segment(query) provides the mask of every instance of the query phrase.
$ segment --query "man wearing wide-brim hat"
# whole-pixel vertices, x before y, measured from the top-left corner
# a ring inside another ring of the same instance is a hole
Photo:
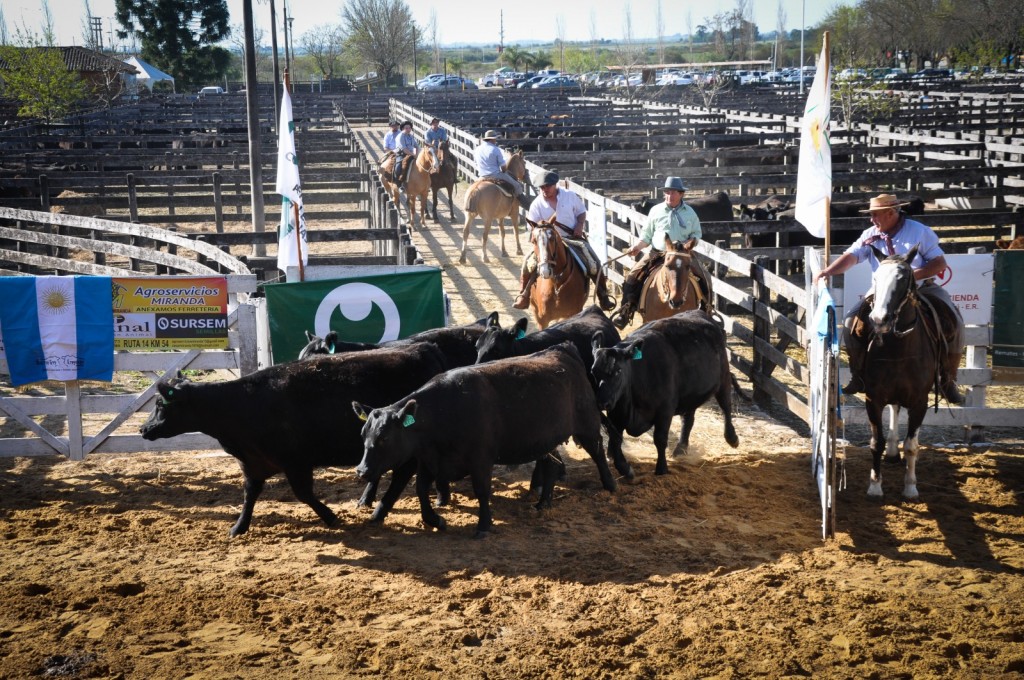
[[[512,187],[517,195],[525,197],[523,184],[506,172],[507,166],[507,161],[502,151],[494,142],[501,137],[496,130],[490,129],[483,134],[481,143],[474,151],[474,159],[479,179],[492,179],[504,181]]]
[[[404,189],[410,168],[418,152],[418,146],[413,131],[413,125],[411,121],[407,120],[401,124],[401,132],[398,136],[397,141],[397,153],[400,165],[398,173],[400,189]]]
[[[914,278],[919,282],[918,293],[932,303],[941,317],[942,334],[945,338],[947,350],[941,366],[941,392],[950,403],[959,404],[964,400],[955,383],[964,345],[964,323],[958,309],[943,288],[933,280],[948,267],[936,233],[924,224],[908,218],[900,209],[905,204],[891,194],[881,194],[870,199],[869,208],[860,212],[869,214],[872,224],[844,253],[817,275],[820,279],[841,274],[860,262],[868,260],[873,271],[880,265],[871,246],[891,255],[904,255],[916,246],[917,254],[911,264],[914,270]],[[843,390],[847,394],[865,391],[862,372],[868,340],[867,330],[871,326],[865,321],[871,306],[862,301],[848,310],[844,324],[844,339],[851,371],[851,380]]]
[[[652,270],[663,261],[666,242],[681,243],[686,251],[691,251],[702,236],[700,221],[694,210],[682,201],[686,188],[680,177],[671,176],[666,178],[663,188],[665,200],[651,209],[646,226],[640,235],[640,240],[622,254],[635,256],[648,246],[649,250],[628,272],[623,282],[622,299],[619,309],[612,315],[612,322],[622,330],[629,324],[638,305],[644,282]],[[707,274],[695,256],[691,261],[691,269],[700,282],[704,299],[701,306],[708,308],[710,287]]]

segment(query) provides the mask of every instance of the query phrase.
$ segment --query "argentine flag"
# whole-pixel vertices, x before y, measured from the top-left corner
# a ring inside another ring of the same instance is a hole
[[[112,380],[114,359],[114,334],[111,278],[96,276],[8,276],[0,278],[0,342],[4,348],[12,385],[16,386],[46,380]]]

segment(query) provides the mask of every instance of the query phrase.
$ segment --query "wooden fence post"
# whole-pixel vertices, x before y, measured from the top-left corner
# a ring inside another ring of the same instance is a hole
[[[220,172],[214,172],[212,177],[214,198],[215,222],[217,233],[224,233],[223,205],[222,192],[222,178]]]
[[[751,267],[752,292],[754,299],[754,309],[753,326],[754,336],[752,369],[753,397],[755,402],[763,404],[770,403],[771,399],[770,395],[758,386],[761,377],[771,374],[767,368],[771,363],[759,348],[758,341],[771,345],[771,326],[765,314],[769,308],[771,290],[764,284],[763,276],[768,260],[766,256],[756,256]]]

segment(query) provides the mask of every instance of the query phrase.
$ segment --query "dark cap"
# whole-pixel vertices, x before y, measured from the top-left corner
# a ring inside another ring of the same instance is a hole
[[[539,187],[554,185],[558,183],[560,178],[557,172],[551,171],[543,171],[537,173],[534,177],[534,184]]]
[[[434,117],[436,118],[432,118],[429,124],[432,125],[435,123],[439,123],[440,122],[438,118]]]
[[[412,127],[412,122],[408,120],[405,120],[401,125],[401,127],[409,126]]]
[[[399,126],[399,122],[393,120],[389,122],[389,126]]]

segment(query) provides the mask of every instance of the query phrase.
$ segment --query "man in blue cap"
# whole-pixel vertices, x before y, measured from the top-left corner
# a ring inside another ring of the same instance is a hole
[[[651,209],[646,226],[640,235],[640,241],[623,253],[636,257],[647,245],[651,246],[650,250],[631,268],[624,280],[620,307],[612,316],[612,321],[619,329],[623,329],[630,323],[638,305],[644,282],[651,271],[664,260],[665,241],[684,243],[684,250],[692,251],[702,236],[700,221],[694,210],[682,201],[686,189],[680,177],[666,177],[664,188],[665,200]],[[710,290],[707,274],[696,258],[691,258],[691,269],[701,283],[705,299]]]

